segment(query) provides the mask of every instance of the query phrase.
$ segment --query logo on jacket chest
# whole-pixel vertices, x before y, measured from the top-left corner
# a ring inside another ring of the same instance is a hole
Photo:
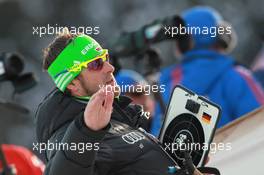
[[[140,141],[141,140],[145,139],[145,136],[141,133],[133,131],[123,135],[122,136],[123,141],[124,141],[129,144],[134,144]]]
[[[122,138],[123,141],[128,144],[134,144],[140,141],[141,140],[145,139],[145,135],[142,133],[134,130],[127,125],[122,123],[123,124],[119,124],[115,122],[112,122],[111,125],[112,126],[109,132],[115,135],[117,135]],[[141,144],[141,149],[143,148]]]

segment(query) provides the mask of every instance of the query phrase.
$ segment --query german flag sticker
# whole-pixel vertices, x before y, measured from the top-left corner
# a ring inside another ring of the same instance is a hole
[[[211,115],[208,114],[204,112],[202,117],[202,121],[208,124],[210,124],[211,119]]]

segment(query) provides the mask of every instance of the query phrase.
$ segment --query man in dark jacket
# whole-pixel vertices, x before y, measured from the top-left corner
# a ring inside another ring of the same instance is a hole
[[[176,163],[165,153],[155,138],[139,128],[140,124],[144,121],[140,114],[142,113],[142,107],[135,105],[128,105],[132,101],[128,98],[120,95],[113,74],[114,68],[108,61],[107,50],[103,49],[95,40],[88,36],[84,35],[78,35],[64,34],[57,37],[49,46],[45,51],[43,67],[46,69],[54,81],[57,87],[54,91],[49,94],[39,106],[36,116],[37,130],[37,136],[39,143],[48,145],[45,154],[48,161],[45,175],[69,175],[71,174],[86,175],[162,175],[169,174],[168,167],[175,167]],[[48,149],[52,145],[54,149]]]

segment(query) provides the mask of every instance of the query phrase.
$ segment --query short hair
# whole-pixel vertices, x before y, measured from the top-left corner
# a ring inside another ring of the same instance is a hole
[[[43,55],[44,57],[42,67],[45,70],[47,70],[52,63],[63,50],[68,44],[72,42],[75,37],[79,35],[80,34],[72,34],[69,32],[61,32],[63,33],[59,33],[56,37],[48,46],[48,47],[43,50]]]

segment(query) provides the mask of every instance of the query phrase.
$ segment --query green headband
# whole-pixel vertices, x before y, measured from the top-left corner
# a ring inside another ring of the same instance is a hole
[[[93,61],[95,57],[104,54],[104,51],[100,45],[92,38],[86,35],[79,35],[62,51],[49,67],[48,70],[49,75],[50,75],[58,88],[63,92],[64,92],[69,83],[77,76],[81,73],[81,69],[71,69],[85,62],[89,61]]]

